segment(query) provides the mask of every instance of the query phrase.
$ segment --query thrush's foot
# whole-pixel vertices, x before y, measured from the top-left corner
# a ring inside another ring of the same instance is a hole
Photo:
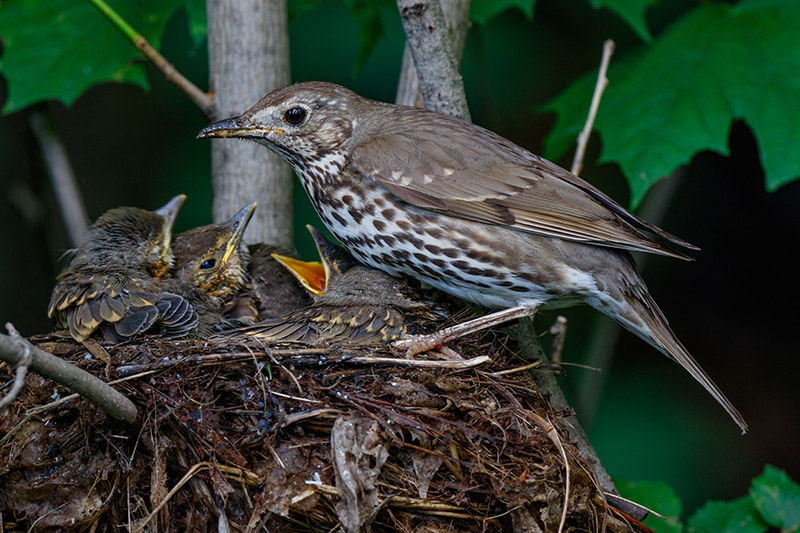
[[[406,358],[417,354],[425,352],[468,334],[500,324],[518,318],[533,316],[542,304],[528,304],[516,306],[480,317],[452,326],[444,328],[430,334],[418,335],[405,335],[390,345],[399,350],[405,350]]]

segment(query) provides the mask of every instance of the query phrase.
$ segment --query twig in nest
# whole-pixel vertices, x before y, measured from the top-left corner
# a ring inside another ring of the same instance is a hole
[[[571,169],[572,174],[578,175],[581,171],[588,141],[598,111],[601,98],[604,91],[608,84],[608,80],[606,76],[609,63],[615,47],[615,43],[611,40],[607,40],[604,44],[602,58],[588,116],[583,129],[578,136],[577,146]]]
[[[29,343],[19,342],[20,359],[15,364],[15,374],[14,383],[11,389],[6,396],[0,399],[0,411],[12,403],[18,395],[24,384],[26,375],[33,358]],[[23,340],[12,324],[7,323],[6,326],[12,340]]]
[[[178,359],[161,360],[146,364],[123,365],[116,368],[118,375],[126,377],[143,376],[181,364],[190,364],[196,366],[208,364],[218,364],[224,362],[232,362],[255,358],[268,357],[281,368],[286,369],[277,358],[283,359],[287,357],[319,355],[314,361],[305,363],[317,366],[324,364],[391,365],[434,368],[457,369],[466,369],[492,361],[489,356],[480,356],[465,360],[430,360],[389,357],[353,355],[346,353],[340,353],[331,358],[331,351],[323,348],[310,348],[308,349],[269,349],[264,353],[257,353],[250,350],[246,352],[238,352],[218,353],[185,357]],[[294,380],[299,390],[302,390],[293,375],[289,373]],[[303,361],[292,361],[296,364],[303,364]]]
[[[464,369],[473,367],[491,361],[490,356],[479,356],[466,360],[423,360],[407,358],[402,358],[363,356],[357,356],[345,359],[342,362],[354,364],[380,364],[404,366],[432,368],[455,369]]]
[[[544,430],[548,437],[554,444],[559,451],[564,461],[565,467],[565,479],[564,502],[561,518],[559,525],[558,532],[562,532],[565,524],[570,493],[570,473],[571,471],[567,455],[560,438],[554,426],[550,421],[531,411],[526,411],[526,414],[534,420],[534,422]]]
[[[270,360],[275,364],[289,376],[297,388],[300,395],[303,395],[303,390],[297,378],[293,373],[274,357],[270,348],[263,344],[261,344]],[[245,347],[251,354],[251,356],[256,364],[257,369],[259,364],[256,361],[256,357],[254,352],[247,347]]]
[[[178,483],[174,486],[164,498],[138,526],[134,533],[140,533],[144,530],[146,526],[176,493],[197,474],[204,470],[209,470],[215,468],[232,479],[246,483],[252,486],[258,486],[262,481],[257,474],[238,468],[222,465],[213,464],[209,462],[202,462],[196,464],[188,470]]]
[[[541,367],[543,363],[541,360],[528,364],[509,369],[499,371],[488,374],[493,377],[499,377],[508,375],[536,368]]]

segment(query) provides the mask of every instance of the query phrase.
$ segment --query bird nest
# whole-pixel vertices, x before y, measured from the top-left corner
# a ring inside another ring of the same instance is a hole
[[[0,530],[181,531],[426,531],[631,531],[633,526],[607,506],[588,465],[562,430],[567,413],[551,409],[527,370],[530,362],[515,356],[506,336],[492,333],[456,345],[464,360],[402,359],[384,349],[304,348],[239,341],[231,344],[153,339],[114,345],[90,341],[81,345],[56,333],[30,339],[38,346],[113,384],[139,407],[141,422],[132,426],[113,420],[92,404],[35,374],[28,376],[25,388],[0,419]]]

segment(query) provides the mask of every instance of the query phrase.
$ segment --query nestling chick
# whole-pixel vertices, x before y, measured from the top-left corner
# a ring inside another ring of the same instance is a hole
[[[277,254],[288,257],[290,253],[279,247],[262,243],[248,246],[251,258],[248,271],[250,278],[250,287],[248,293],[256,302],[258,309],[258,316],[260,320],[283,317],[312,303],[312,299],[296,278],[280,263],[272,255]]]
[[[346,250],[330,243],[320,231],[308,226],[319,252],[321,263],[309,263],[275,254],[276,259],[285,265],[307,289],[314,299],[313,304],[281,318],[266,320],[258,324],[231,332],[237,334],[241,333],[276,342],[296,342],[313,345],[323,342],[361,345],[384,344],[402,336],[411,322],[443,319],[442,312],[431,304],[407,296],[408,289],[403,280],[394,278],[382,272],[359,265]]]
[[[248,268],[250,259],[249,251],[241,240],[257,205],[255,201],[241,209],[227,221],[195,228],[174,236],[172,247],[175,262],[170,270],[171,278],[168,282],[171,287],[193,303],[200,313],[201,329],[209,333],[222,319],[224,314],[228,318],[254,322],[257,317],[257,308],[253,299],[241,293],[249,286]]]
[[[189,304],[180,296],[163,290],[159,282],[166,274],[172,262],[170,250],[171,230],[178,211],[186,197],[179,194],[155,212],[133,207],[121,207],[107,211],[89,228],[86,242],[77,249],[68,267],[59,275],[49,303],[48,314],[59,328],[68,328],[71,336],[80,343],[99,328],[107,341],[118,342],[152,330],[170,336],[183,336],[197,325],[197,315]]]

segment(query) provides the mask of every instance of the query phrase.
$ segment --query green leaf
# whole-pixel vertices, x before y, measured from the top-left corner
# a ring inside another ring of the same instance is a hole
[[[614,12],[630,26],[640,38],[647,42],[652,41],[652,36],[646,24],[645,13],[649,7],[657,3],[660,0],[591,0],[592,5],[596,8],[604,7]]]
[[[785,472],[767,465],[763,474],[754,479],[750,491],[750,496],[766,522],[770,525],[779,528],[783,531],[797,531],[800,527],[800,486],[791,479]]]
[[[189,33],[195,48],[199,47],[203,42],[207,36],[207,21],[206,0],[185,0],[185,7],[187,12],[188,26]]]
[[[737,7],[717,2],[698,5],[673,24],[637,57],[623,62],[614,59],[608,75],[610,83],[601,102],[595,126],[604,141],[600,162],[615,162],[620,165],[631,187],[633,208],[639,204],[648,188],[656,181],[688,162],[698,151],[711,150],[727,155],[730,126],[733,120],[743,119],[752,129],[759,147],[768,190],[774,190],[800,176],[800,129],[796,128],[795,117],[800,115],[800,42],[796,37],[796,28],[800,26],[800,3],[777,0],[750,0]],[[580,111],[566,111],[566,106],[585,101],[591,75],[578,81],[574,93],[565,93],[545,107],[565,115],[557,123],[551,148],[564,148],[564,138],[581,128],[589,104]]]
[[[768,525],[763,521],[750,496],[746,496],[731,502],[712,501],[705,504],[699,509],[695,513],[688,521],[688,533],[762,533],[768,531]]]
[[[637,503],[664,516],[664,520],[651,514],[643,523],[659,533],[679,533],[683,530],[680,518],[682,510],[682,503],[671,487],[662,482],[630,482],[622,480],[615,480],[615,484],[621,496]]]
[[[133,62],[141,53],[98,11],[84,0],[12,0],[0,3],[0,33],[5,44],[3,57],[0,61],[0,72],[8,81],[8,97],[2,112],[10,113],[42,100],[57,99],[68,105],[94,84],[109,81],[134,83],[146,89],[149,85],[142,66]],[[163,29],[167,21],[181,4],[180,0],[138,0],[134,2],[118,0],[109,2],[114,9],[155,47],[159,46]]]
[[[533,19],[533,14],[536,0],[473,0],[470,5],[470,20],[479,24],[484,24],[501,13],[510,9],[517,9],[521,11],[529,21]]]

